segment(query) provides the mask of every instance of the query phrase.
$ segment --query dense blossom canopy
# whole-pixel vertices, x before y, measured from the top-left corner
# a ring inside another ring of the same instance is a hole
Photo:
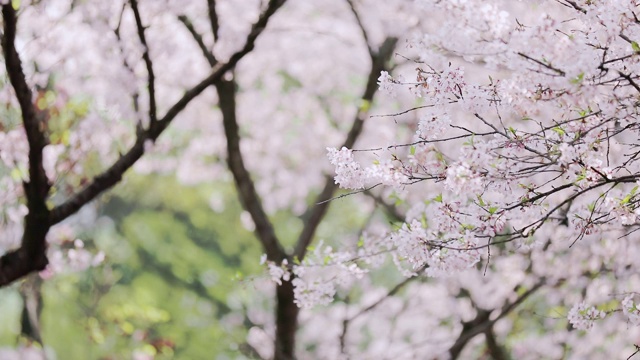
[[[547,294],[544,306],[564,305],[567,318],[573,328],[597,332],[586,346],[587,335],[570,331],[566,334],[556,333],[526,351],[527,356],[580,356],[582,350],[599,342],[602,352],[632,355],[638,309],[635,304],[638,286],[637,261],[638,190],[640,183],[638,156],[638,39],[640,28],[637,1],[527,1],[523,2],[423,1],[425,14],[437,14],[438,29],[408,41],[408,47],[418,50],[414,71],[395,75],[383,72],[379,79],[379,88],[394,98],[410,93],[419,99],[418,106],[408,111],[420,114],[414,141],[376,149],[329,149],[328,156],[336,171],[335,181],[346,189],[361,190],[380,185],[397,189],[414,206],[399,229],[385,233],[383,242],[400,267],[435,277],[451,277],[472,293],[470,300],[482,308],[492,308],[503,300],[488,306],[475,293],[487,285],[480,281],[474,285],[465,279],[480,271],[488,280],[504,271],[503,262],[520,262],[519,271],[509,268],[510,276],[518,277],[516,289],[530,289],[538,283]],[[629,343],[620,349],[607,342],[608,336],[628,337]],[[378,157],[371,166],[359,159],[356,150],[373,153]],[[562,352],[541,353],[554,348],[554,344],[565,344]],[[389,116],[399,119],[402,113]]]
[[[42,277],[101,264],[104,254],[89,252],[73,230],[93,222],[90,201],[123,178],[125,171],[173,173],[186,185],[233,178],[244,208],[243,223],[255,233],[264,250],[263,263],[276,285],[276,319],[254,308],[255,303],[239,305],[253,325],[246,340],[262,357],[290,358],[294,342],[282,338],[298,336],[298,356],[322,358],[439,358],[480,357],[533,359],[542,358],[629,357],[638,347],[640,308],[637,228],[640,221],[640,162],[638,112],[640,93],[640,4],[634,0],[402,0],[260,1],[50,1],[3,3],[3,49],[7,75],[0,90],[0,197],[1,269],[11,268],[11,259],[33,254],[30,239],[47,240],[47,255],[33,260]],[[355,201],[361,214],[375,213],[374,204],[386,210],[388,218],[372,215],[360,231],[312,243],[329,203]],[[285,211],[304,221],[294,249],[285,248],[269,217]],[[392,264],[404,278],[393,288],[379,285]],[[337,185],[354,193],[331,200]],[[2,285],[16,279],[2,271]],[[282,321],[281,311],[294,320]],[[268,286],[256,280],[256,289]]]

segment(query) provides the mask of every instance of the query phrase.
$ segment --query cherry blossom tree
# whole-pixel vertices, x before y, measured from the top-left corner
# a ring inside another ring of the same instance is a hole
[[[265,260],[272,264],[291,264],[303,261],[330,204],[329,200],[338,188],[331,177],[324,177],[321,171],[316,170],[311,179],[313,183],[296,197],[298,211],[304,222],[291,251],[286,250],[272,223],[246,162],[240,143],[241,139],[239,121],[243,114],[243,108],[249,108],[237,92],[241,84],[253,80],[243,76],[244,65],[238,69],[233,77],[215,85],[219,100],[226,143],[226,162],[237,188],[240,200],[250,218],[250,223],[265,252]],[[363,24],[355,4],[347,1],[331,5],[341,10],[341,17],[352,17],[348,20],[356,31],[356,41],[367,52],[364,61],[367,66],[364,88],[356,103],[360,108],[355,107],[347,126],[341,125],[332,130],[326,114],[315,117],[307,115],[309,122],[323,121],[316,126],[315,140],[303,135],[302,140],[313,143],[327,139],[322,133],[328,133],[334,138],[343,138],[342,145],[348,147],[353,146],[362,133],[365,120],[377,89],[377,79],[381,71],[388,70],[389,62],[398,39],[387,34],[377,45],[370,39],[368,31]],[[296,287],[295,276],[279,276],[276,291],[275,335],[273,353],[276,359],[288,359],[296,357],[296,332],[298,328],[299,305],[294,293],[300,290],[300,284]],[[318,66],[306,56],[292,57],[288,60],[293,64],[277,64],[286,81],[297,82],[310,90],[300,89],[300,93],[308,91],[315,96],[327,96],[307,84],[316,81],[322,86],[321,79],[304,79],[310,75],[294,76],[297,66]],[[202,55],[211,66],[218,61],[204,41],[205,36],[196,29],[190,13],[178,17],[202,51]],[[214,41],[219,37],[218,10],[210,2],[208,11],[211,27],[209,31]],[[328,26],[335,26],[336,20],[324,18],[309,30],[328,31]],[[268,122],[269,107],[261,108],[261,114],[252,114],[259,121]],[[281,168],[258,171],[263,185],[268,171],[283,172]],[[297,197],[307,197],[313,193],[316,199],[309,205]],[[267,201],[279,201],[287,207],[292,205],[267,194]],[[324,56],[333,55],[327,49],[328,43],[319,43],[324,49]],[[316,157],[320,155],[321,145],[310,149]],[[271,268],[274,272],[284,275],[285,269]],[[284,183],[271,186],[289,188],[292,184]],[[308,95],[292,94],[307,102]],[[284,46],[276,37],[274,47]],[[272,212],[284,205],[270,205]],[[308,107],[317,107],[317,103],[303,103]],[[321,184],[319,193],[315,194],[317,182]],[[312,12],[306,9],[293,8],[299,12]],[[275,109],[272,116],[283,116]],[[291,119],[285,118],[286,126],[290,126]],[[349,34],[348,41],[353,41],[353,34]],[[260,53],[263,58],[269,58],[268,54]],[[271,97],[271,101],[277,103],[279,99]],[[321,59],[325,64],[329,64],[326,59]],[[273,89],[276,96],[279,89]],[[296,162],[305,161],[297,158]],[[335,42],[335,38],[328,41]]]
[[[66,2],[25,4],[18,10],[14,4],[3,4],[3,51],[9,83],[4,88],[6,106],[12,106],[15,98],[20,109],[21,125],[15,125],[15,129],[3,129],[3,158],[5,167],[18,170],[14,174],[5,174],[2,180],[8,195],[3,205],[10,216],[5,226],[19,233],[15,228],[21,213],[25,214],[20,248],[5,253],[0,261],[0,284],[5,285],[31,272],[42,270],[47,266],[46,238],[50,228],[75,213],[101,193],[116,184],[178,115],[209,86],[222,80],[223,75],[235,66],[237,62],[254,48],[255,42],[283,1],[270,1],[251,28],[242,46],[224,61],[213,64],[210,71],[178,97],[168,95],[156,83],[164,78],[155,76],[153,60],[146,38],[146,32],[137,1],[124,4],[110,4],[98,9],[91,4],[78,5]],[[78,133],[65,140],[47,126],[59,109],[53,91],[72,93],[66,96],[91,95],[96,102],[85,116],[93,124],[83,127],[81,122],[74,130]],[[121,117],[135,124],[135,137],[128,136],[123,147],[127,150],[118,155],[111,166],[93,175],[83,173],[82,156],[89,145],[84,141],[95,140],[99,144],[107,143],[106,149],[99,149],[107,160],[112,157],[109,132],[103,133],[109,121],[113,122],[113,136],[125,136]],[[64,37],[70,31],[92,30],[83,41],[95,41],[101,35],[107,39],[75,57],[65,57],[89,44],[69,43]],[[70,174],[81,177],[79,190],[55,183]],[[142,65],[145,69],[146,94],[136,83],[136,73]],[[22,51],[33,65],[25,67],[17,49],[21,41],[27,44]],[[96,61],[105,54],[112,55],[110,68]],[[77,69],[80,74],[70,74],[68,79],[54,79],[59,73],[62,78],[68,69]],[[22,34],[18,34],[18,16],[26,19]],[[10,250],[15,241],[10,232],[4,249]],[[132,64],[130,50],[142,60]],[[32,25],[41,21],[50,24],[44,29]],[[94,84],[78,84],[83,75]],[[123,31],[129,31],[130,38],[123,40]],[[51,144],[51,135],[55,135],[57,144]],[[104,87],[120,85],[120,93],[114,88]],[[50,199],[53,185],[57,193]],[[26,206],[19,201],[23,195],[26,200]],[[151,7],[149,13],[160,9]],[[23,190],[17,183],[23,181]],[[158,111],[166,111],[161,117]]]
[[[81,240],[75,238],[70,222],[56,226],[88,205],[95,198],[122,180],[123,176],[145,153],[176,118],[190,115],[187,107],[212,85],[216,83],[255,47],[255,43],[284,1],[269,1],[263,5],[255,4],[255,16],[235,38],[223,61],[198,68],[183,66],[189,78],[177,84],[172,77],[176,75],[161,69],[163,52],[173,45],[147,29],[145,16],[157,18],[168,7],[180,5],[145,2],[79,3],[64,1],[23,3],[4,1],[2,5],[3,23],[2,44],[6,74],[2,89],[5,119],[0,126],[0,182],[2,186],[2,256],[0,260],[0,286],[5,286],[34,272],[40,271],[40,278],[32,277],[21,286],[25,307],[22,330],[25,335],[40,342],[39,321],[41,298],[39,291],[41,280],[68,269],[81,270],[101,262],[104,254],[93,255],[85,249]]]
[[[418,51],[413,72],[380,75],[380,88],[395,97],[409,93],[420,99],[417,107],[389,116],[399,120],[407,113],[420,114],[414,141],[375,149],[329,149],[328,155],[336,170],[335,180],[345,188],[365,192],[381,186],[394,189],[414,206],[397,229],[384,232],[373,248],[344,252],[335,257],[352,260],[383,249],[392,255],[401,271],[423,275],[456,284],[453,293],[470,301],[474,315],[459,317],[459,327],[447,338],[450,343],[430,350],[456,359],[475,336],[484,333],[487,351],[495,358],[506,358],[495,333],[506,312],[536,292],[547,293],[543,306],[562,306],[570,326],[544,339],[534,335],[530,343],[515,341],[509,348],[520,358],[593,356],[593,352],[626,357],[637,354],[636,301],[637,290],[636,245],[638,172],[637,165],[637,110],[638,2],[552,1],[524,2],[424,1],[424,11],[439,19],[437,30],[416,37],[409,45]],[[509,271],[515,282],[503,288],[505,298],[488,300],[482,287]],[[365,166],[368,152],[376,155],[374,164]],[[504,328],[498,338],[510,341]],[[610,342],[625,337],[626,343]]]
[[[152,152],[161,158],[176,139],[158,138],[178,115],[196,120],[175,126],[175,134],[188,133],[196,127],[200,135],[186,147],[187,160],[176,164],[179,178],[183,168],[198,162],[201,154],[217,153],[217,144],[227,144],[224,155],[238,188],[238,193],[270,262],[295,261],[303,259],[337,187],[331,178],[316,170],[312,184],[305,184],[291,200],[271,196],[263,204],[240,152],[240,130],[237,119],[248,106],[236,107],[238,87],[257,80],[249,62],[237,75],[232,70],[241,59],[253,50],[254,43],[283,1],[269,1],[259,15],[257,2],[235,11],[225,3],[205,2],[195,4],[143,2],[133,1],[113,4],[25,3],[19,11],[11,4],[5,4],[5,36],[6,62],[11,86],[4,87],[7,109],[17,99],[22,111],[14,116],[21,118],[22,126],[17,124],[3,133],[16,139],[3,153],[7,170],[5,180],[13,196],[5,205],[7,214],[17,214],[4,225],[14,230],[15,237],[22,237],[21,246],[14,251],[15,242],[8,241],[3,261],[5,285],[33,271],[43,270],[42,276],[47,277],[68,265],[81,269],[100,261],[102,257],[89,255],[67,226],[51,227],[77,212],[102,192],[121,180],[124,173],[146,153]],[[310,106],[330,112],[319,112],[324,122],[318,129],[326,134],[316,138],[315,156],[321,160],[326,138],[339,138],[342,145],[352,147],[362,131],[364,122],[376,92],[379,72],[387,70],[397,39],[394,34],[367,32],[355,4],[340,1],[308,32],[327,31],[329,41],[320,43],[327,56],[337,41],[347,50],[354,42],[360,46],[361,58],[353,61],[351,52],[342,53],[348,62],[342,83],[333,79],[323,84],[320,72],[312,80],[296,73],[305,69],[299,66],[322,66],[329,70],[336,67],[325,59],[314,63],[306,57],[286,68],[281,58],[272,58],[274,52],[263,51],[262,58],[283,68],[276,76],[285,79],[286,86],[301,87],[300,81],[312,81],[324,87],[323,92],[304,94],[318,99]],[[298,311],[290,278],[277,287],[275,358],[294,358]],[[267,214],[292,203],[306,220],[292,252],[286,251]],[[325,98],[327,90],[334,90],[336,85],[360,92],[347,107],[348,124],[333,123],[336,98]],[[292,14],[310,15],[318,9],[299,4],[280,20],[280,26],[298,27],[308,19],[296,19]],[[205,117],[216,102],[222,113],[222,129]],[[364,68],[364,85],[349,83],[349,70]],[[206,169],[203,176],[192,171],[182,179],[189,182],[211,179]],[[88,160],[92,155],[113,166],[96,171]],[[171,164],[157,163],[153,160],[139,165],[141,172],[157,166],[171,169]],[[74,31],[84,36],[82,45],[68,42],[68,31]],[[305,212],[306,198],[321,184],[316,200]],[[335,14],[340,14],[342,28],[331,34]],[[274,31],[270,41],[286,44],[286,38]],[[26,206],[22,205],[19,181],[25,182]],[[217,90],[217,97],[199,95],[211,86]],[[17,26],[17,17],[33,19],[27,25]],[[36,178],[38,173],[38,193],[28,194]],[[71,119],[58,119],[58,114],[71,110]],[[282,120],[280,126],[288,126],[290,119],[274,112]],[[271,184],[280,189],[280,196],[290,184]],[[388,26],[394,19],[373,19]],[[18,56],[18,40],[27,43]],[[21,56],[32,62],[30,69],[24,66]],[[210,149],[201,149],[209,140],[214,138]],[[57,244],[68,252],[51,251]],[[261,107],[263,122],[269,110]],[[262,174],[282,170],[270,167]],[[192,79],[204,78],[194,86]],[[26,138],[22,137],[23,128],[28,129]],[[24,158],[25,151],[36,158]],[[298,158],[300,164],[314,164]],[[24,224],[19,215],[27,215]],[[49,240],[49,258],[45,238]],[[177,67],[179,71],[165,71]],[[309,111],[304,107],[295,111]]]
[[[638,4],[634,1],[473,1],[327,1],[320,5],[302,1],[234,2],[131,1],[110,3],[38,2],[3,6],[3,52],[9,80],[2,93],[9,121],[1,130],[4,254],[0,261],[0,285],[45,268],[44,276],[69,263],[80,269],[102,260],[86,252],[61,223],[120,180],[127,170],[173,172],[186,184],[223,179],[228,168],[246,213],[243,219],[264,249],[264,263],[275,284],[255,284],[275,306],[275,316],[245,315],[254,324],[247,343],[263,358],[505,358],[581,358],[594,355],[629,356],[638,348],[637,247],[634,240],[638,217],[637,120]],[[369,219],[358,232],[318,242],[328,209],[341,202],[354,202]],[[375,280],[388,271],[392,263],[403,277],[390,287]],[[284,210],[293,225],[276,226],[273,217]],[[324,148],[336,173],[329,177]],[[378,88],[389,96],[374,101]],[[338,185],[356,193],[338,194]],[[171,157],[174,148],[183,148],[180,155]],[[67,252],[51,252],[66,245]]]

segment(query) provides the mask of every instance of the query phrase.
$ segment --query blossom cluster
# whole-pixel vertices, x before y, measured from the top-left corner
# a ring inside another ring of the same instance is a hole
[[[583,301],[573,306],[569,312],[567,316],[568,320],[574,328],[581,330],[588,330],[592,328],[595,321],[604,318],[606,314],[604,311],[597,310],[595,307],[591,307],[587,306]]]
[[[371,165],[364,168],[356,161],[352,150],[343,147],[342,149],[338,150],[334,148],[327,148],[327,155],[332,165],[336,166],[336,170],[335,182],[343,188],[356,190],[363,189],[365,185],[376,184],[381,184],[394,187],[399,189],[408,183],[409,177],[405,174],[403,169],[394,162],[386,159],[378,161]]]
[[[637,81],[640,29],[637,0],[605,3],[590,1],[562,2],[540,2],[554,9],[543,12],[529,4],[500,1],[485,4],[469,1],[423,2],[424,8],[442,18],[437,29],[415,37],[408,47],[418,50],[419,58],[404,74],[380,74],[379,87],[395,101],[410,93],[418,104],[406,112],[414,116],[412,127],[416,135],[409,141],[373,151],[378,162],[404,176],[401,184],[391,183],[393,189],[401,187],[409,204],[418,204],[402,222],[384,236],[394,260],[404,275],[421,268],[427,275],[437,277],[466,274],[484,260],[484,271],[492,267],[494,250],[507,257],[517,253],[530,253],[532,270],[526,277],[542,279],[562,297],[571,298],[571,291],[596,288],[594,278],[601,287],[627,293],[637,291],[634,275],[638,268],[625,254],[640,251],[632,239],[640,223],[640,166],[637,140],[640,129],[637,109],[638,87]],[[344,163],[330,152],[331,163],[336,167],[336,184],[354,190],[385,184],[367,173],[354,156],[356,149],[341,149],[349,158]],[[572,307],[567,318],[575,329],[591,329],[596,321],[610,314],[581,302]],[[637,310],[632,297],[627,297],[620,306],[629,323],[637,324]],[[347,165],[358,169],[345,178],[337,176]],[[611,291],[596,303],[613,298]],[[379,194],[390,194],[385,188]]]
[[[320,242],[318,245],[310,248],[311,252],[303,262],[298,262],[291,265],[286,258],[279,264],[266,260],[266,254],[262,256],[261,262],[266,264],[272,281],[280,285],[285,281],[291,281],[294,288],[295,302],[299,307],[307,308],[319,305],[327,305],[332,302],[339,287],[348,287],[355,281],[362,278],[368,271],[357,264],[359,259],[356,254],[345,251],[335,251],[332,247]]]

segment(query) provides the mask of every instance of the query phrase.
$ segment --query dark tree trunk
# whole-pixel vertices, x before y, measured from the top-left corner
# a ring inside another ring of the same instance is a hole
[[[41,288],[42,286],[42,278],[37,274],[30,274],[23,283],[20,289],[20,294],[23,301],[23,310],[21,316],[21,335],[33,341],[38,342],[41,346],[43,345],[41,333],[40,316],[42,311],[43,303]]]
[[[299,308],[294,302],[294,289],[291,281],[283,281],[281,285],[277,285],[276,290],[277,294],[276,315],[276,335],[274,360],[290,360],[295,359],[295,341]]]

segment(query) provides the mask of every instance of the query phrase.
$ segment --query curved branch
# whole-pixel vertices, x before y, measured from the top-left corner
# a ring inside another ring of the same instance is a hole
[[[135,143],[126,154],[122,156],[109,168],[97,176],[83,189],[71,197],[65,202],[55,207],[51,212],[50,223],[54,224],[59,222],[78,211],[81,207],[91,201],[101,193],[114,185],[121,180],[123,175],[144,153],[144,143],[148,140],[155,141],[185,107],[208,87],[222,80],[224,74],[235,67],[238,62],[255,47],[255,42],[267,25],[270,19],[287,0],[271,0],[266,9],[252,28],[250,33],[247,37],[245,45],[241,50],[232,55],[228,62],[217,64],[206,78],[186,92],[167,112],[154,126],[145,131],[139,131]]]
[[[155,74],[153,68],[153,64],[150,55],[148,46],[145,35],[145,28],[142,24],[141,16],[139,12],[137,0],[130,0],[131,7],[133,11],[135,19],[138,37],[143,47],[143,59],[147,70],[148,76],[149,107],[149,113],[150,127],[154,126],[157,120],[157,111],[155,91]]]
[[[214,0],[208,0],[208,13],[210,21],[212,33],[214,37],[214,41],[217,41],[219,37],[219,20],[216,9],[216,1]]]
[[[29,180],[23,183],[27,201],[28,213],[25,218],[25,226],[20,248],[4,255],[0,259],[0,286],[8,284],[32,272],[44,269],[48,262],[46,256],[46,235],[50,227],[49,212],[46,202],[50,188],[50,184],[43,167],[43,150],[48,142],[45,132],[46,127],[45,122],[46,112],[39,111],[33,103],[33,94],[26,80],[19,55],[15,47],[15,40],[17,28],[16,10],[10,4],[1,6],[4,25],[4,33],[2,37],[2,45],[6,69],[11,84],[14,89],[21,109],[23,122],[29,147],[28,159],[29,163]]]
[[[246,168],[243,159],[240,148],[240,141],[239,128],[236,116],[236,102],[235,98],[236,86],[235,81],[223,81],[215,85],[218,93],[220,106],[222,112],[224,129],[227,142],[227,163],[235,182],[238,194],[245,210],[250,214],[255,226],[255,233],[262,245],[268,259],[280,264],[287,255],[276,236],[275,231],[266,213],[263,208],[261,200],[256,190],[250,174]]]
[[[341,352],[344,353],[346,344],[346,337],[348,330],[350,324],[359,317],[364,314],[374,309],[380,305],[386,300],[390,298],[396,294],[400,291],[407,285],[411,282],[420,278],[416,275],[405,279],[397,284],[383,296],[376,301],[370,305],[360,310],[359,312],[352,316],[344,319],[342,324],[343,326],[342,331],[340,337],[340,342]],[[427,266],[423,266],[415,272],[419,274],[427,268]]]
[[[509,357],[503,346],[498,343],[493,327],[490,327],[485,333],[486,341],[488,352],[493,360],[505,360],[509,359]]]
[[[499,315],[493,319],[490,319],[492,311],[488,311],[479,309],[476,318],[468,322],[463,322],[463,330],[454,344],[449,350],[449,352],[451,359],[457,359],[468,342],[476,336],[482,333],[485,333],[491,329],[495,323],[507,315],[523,302],[531,295],[540,289],[544,284],[544,279],[542,279],[533,286],[533,287],[522,294],[514,301],[504,305]]]
[[[354,16],[361,31],[361,33],[366,44],[369,52],[370,56],[374,57],[374,52],[370,44],[368,34],[365,28],[361,18],[358,12],[355,7],[355,5],[352,0],[346,0],[349,6],[351,11]]]
[[[204,42],[203,37],[196,30],[193,24],[186,15],[181,15],[177,17],[185,26],[196,42],[201,51],[211,67],[216,66],[217,60],[211,51],[209,50]]]
[[[317,229],[328,209],[330,202],[326,201],[331,198],[337,189],[337,186],[331,177],[328,177],[324,187],[320,194],[316,198],[312,205],[303,216],[306,220],[302,231],[297,241],[294,254],[299,260],[303,259]],[[378,88],[377,81],[381,71],[385,70],[395,48],[397,42],[397,38],[387,38],[377,53],[370,54],[372,63],[368,76],[367,84],[364,92],[361,97],[363,104],[370,104],[372,101]],[[357,113],[350,130],[342,146],[352,148],[358,138],[362,132],[365,120],[368,114],[368,106],[361,106]]]
[[[394,221],[405,221],[405,216],[398,209],[394,204],[387,203],[384,199],[369,190],[365,190],[364,194],[370,197],[374,200],[377,205],[380,205],[390,218]]]
[[[31,89],[27,83],[20,58],[15,47],[15,40],[17,28],[16,12],[11,5],[3,5],[2,9],[4,24],[4,34],[2,40],[2,45],[5,61],[6,70],[11,84],[15,91],[22,114],[22,118],[29,146],[29,183],[24,185],[28,202],[41,201],[47,197],[49,189],[49,183],[43,167],[43,157],[42,152],[48,141],[45,133],[46,125],[45,121],[46,113],[37,109],[33,102],[33,95]]]

